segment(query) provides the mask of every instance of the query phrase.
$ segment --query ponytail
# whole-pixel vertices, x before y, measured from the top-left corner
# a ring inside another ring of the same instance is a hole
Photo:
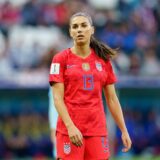
[[[117,51],[117,49],[113,49],[111,48],[107,45],[99,41],[92,35],[91,38],[90,42],[90,46],[95,52],[99,57],[106,61],[107,60],[114,57],[116,55]]]

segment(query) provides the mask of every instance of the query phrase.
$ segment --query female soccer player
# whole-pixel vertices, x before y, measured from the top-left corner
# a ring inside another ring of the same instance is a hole
[[[108,139],[105,116],[102,99],[102,89],[104,91],[109,109],[114,119],[122,133],[122,140],[124,145],[123,152],[127,152],[131,147],[131,141],[124,120],[120,104],[115,92],[114,84],[116,81],[116,77],[114,73],[109,59],[115,54],[114,50],[96,40],[93,36],[94,30],[91,17],[85,13],[80,12],[73,15],[70,20],[70,26],[69,31],[74,43],[72,47],[62,51],[54,56],[51,66],[49,80],[52,87],[55,105],[59,115],[56,132],[57,152],[57,160],[108,160],[110,155],[108,145]]]

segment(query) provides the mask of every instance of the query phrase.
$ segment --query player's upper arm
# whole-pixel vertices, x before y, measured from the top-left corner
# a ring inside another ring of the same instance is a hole
[[[112,100],[116,97],[116,93],[115,89],[114,84],[109,84],[111,85],[107,85],[104,87],[104,91],[105,95],[107,101]]]
[[[53,83],[52,86],[52,91],[54,99],[54,103],[56,104],[58,100],[59,101],[64,99],[64,83]]]

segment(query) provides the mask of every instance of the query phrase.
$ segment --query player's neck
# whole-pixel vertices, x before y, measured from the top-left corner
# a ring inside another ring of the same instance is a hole
[[[73,46],[71,49],[74,54],[75,52],[75,54],[84,58],[88,56],[89,55],[91,51],[90,46]]]

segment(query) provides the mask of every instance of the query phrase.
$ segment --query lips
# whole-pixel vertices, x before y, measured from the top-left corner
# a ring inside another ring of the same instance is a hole
[[[79,38],[83,38],[85,36],[81,35],[76,36]]]

